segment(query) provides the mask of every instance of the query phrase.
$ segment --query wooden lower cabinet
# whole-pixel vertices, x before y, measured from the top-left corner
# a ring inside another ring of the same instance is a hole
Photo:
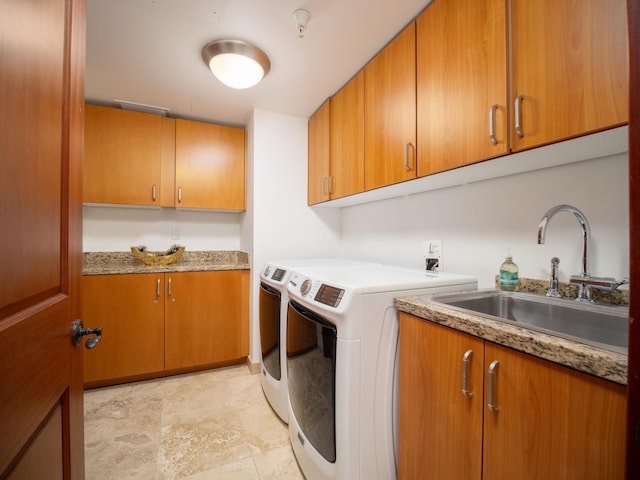
[[[503,479],[624,479],[625,387],[465,334],[407,314],[400,315],[400,351],[398,469],[398,479],[429,479],[433,478],[498,480]],[[494,369],[492,400],[497,412],[488,409],[489,394],[488,369],[494,361],[499,362]],[[463,369],[465,354],[467,359],[467,395],[463,391]]]
[[[164,371],[164,274],[127,274],[125,275],[108,275],[86,276],[82,277],[83,299],[83,321],[86,327],[102,326],[103,330],[102,340],[96,347],[90,350],[84,349],[84,380],[85,384]]]
[[[249,343],[248,300],[245,295],[248,289],[248,271],[231,270],[210,272],[191,272],[166,274],[167,282],[165,329],[165,366],[167,370],[224,362],[244,358],[248,355]]]
[[[179,370],[184,371],[242,362],[249,353],[249,270],[222,271],[83,276],[83,321],[87,327],[103,326],[102,340],[93,350],[84,349],[84,384],[90,387],[159,376]]]

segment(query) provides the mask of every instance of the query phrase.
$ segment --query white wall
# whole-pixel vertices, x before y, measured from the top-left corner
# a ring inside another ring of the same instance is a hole
[[[583,212],[590,223],[592,233],[591,274],[601,276],[629,276],[628,157],[623,154],[424,193],[342,209],[342,242],[345,256],[423,268],[423,240],[438,239],[443,241],[443,270],[471,274],[477,277],[481,288],[492,287],[500,264],[509,250],[519,267],[521,277],[548,279],[550,257],[560,257],[560,281],[567,281],[569,275],[579,273],[582,242],[581,230],[575,216],[562,211],[550,221],[544,245],[537,245],[537,226],[546,210],[557,204],[571,204]]]
[[[247,129],[248,145],[247,154],[247,211],[241,225],[241,249],[252,252],[251,314],[252,324],[251,359],[255,362],[259,361],[259,334],[258,311],[259,272],[268,260],[320,257],[341,257],[341,212],[337,209],[314,210],[307,206],[307,119],[258,110],[254,110]]]
[[[129,251],[130,246],[145,245],[151,250],[164,251],[174,244],[184,245],[189,250],[238,250],[240,246],[240,219],[243,214],[237,213],[223,213],[207,211],[190,211],[171,209],[89,206],[83,206],[83,252],[102,251]],[[178,230],[177,238],[171,233],[176,233],[174,229]]]

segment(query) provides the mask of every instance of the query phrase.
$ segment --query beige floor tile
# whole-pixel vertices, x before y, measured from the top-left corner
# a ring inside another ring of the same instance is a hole
[[[85,391],[85,451],[87,480],[137,479],[144,480],[172,480],[177,479],[198,480],[213,479],[264,480],[268,479],[297,480],[303,479],[290,447],[287,427],[271,409],[261,389],[259,376],[250,374],[246,366],[237,366],[198,373]]]

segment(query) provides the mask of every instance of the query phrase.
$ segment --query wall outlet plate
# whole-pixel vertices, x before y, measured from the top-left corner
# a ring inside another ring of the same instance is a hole
[[[442,271],[443,255],[443,244],[442,240],[423,240],[423,257],[426,269],[432,271]]]

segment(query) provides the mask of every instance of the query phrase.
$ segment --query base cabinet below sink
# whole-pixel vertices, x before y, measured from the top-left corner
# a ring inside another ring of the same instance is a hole
[[[401,312],[400,325],[398,480],[418,479],[479,480],[544,479],[624,479],[625,404],[626,387],[579,372]],[[466,395],[463,391],[464,357],[466,360]],[[493,363],[493,376],[487,373]]]

